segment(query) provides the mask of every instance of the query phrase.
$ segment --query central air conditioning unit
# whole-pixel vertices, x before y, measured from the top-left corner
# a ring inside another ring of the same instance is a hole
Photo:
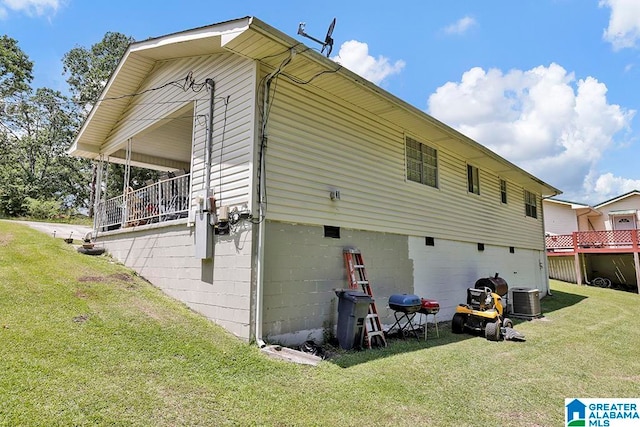
[[[516,287],[511,290],[512,294],[511,301],[511,314],[513,317],[536,318],[541,316],[539,293],[538,289],[525,288],[521,287]]]

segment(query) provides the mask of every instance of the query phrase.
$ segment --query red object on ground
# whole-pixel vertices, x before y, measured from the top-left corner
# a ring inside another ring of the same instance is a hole
[[[421,307],[420,312],[421,312],[425,314],[434,314],[438,312],[440,308],[440,307],[439,303],[435,300],[431,299],[421,298]]]

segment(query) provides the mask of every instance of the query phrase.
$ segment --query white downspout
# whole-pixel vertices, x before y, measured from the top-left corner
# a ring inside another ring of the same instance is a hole
[[[291,61],[297,52],[292,47],[289,52],[289,56],[265,79],[263,101],[262,126],[260,138],[260,160],[259,164],[260,178],[258,184],[260,189],[258,197],[259,208],[259,212],[256,272],[256,296],[255,319],[255,338],[257,345],[261,348],[266,346],[262,334],[263,312],[264,268],[264,248],[265,232],[266,210],[266,179],[265,175],[266,163],[265,156],[268,137],[267,136],[267,126],[269,111],[269,94],[271,81],[278,76]]]
[[[544,225],[544,210],[542,201],[543,199],[541,198],[540,208],[542,225],[542,240],[543,244],[542,263],[540,267],[543,271],[544,281],[545,279],[547,284],[546,287],[546,296],[552,296],[550,286],[549,270],[547,249],[546,244],[546,233]]]

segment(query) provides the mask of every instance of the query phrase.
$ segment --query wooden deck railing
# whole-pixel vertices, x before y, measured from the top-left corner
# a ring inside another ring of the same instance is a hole
[[[554,254],[561,255],[569,253],[582,252],[586,253],[591,252],[597,253],[632,252],[636,252],[640,251],[638,244],[640,230],[616,230],[614,231],[599,231],[575,232],[571,234],[546,236],[546,246],[548,254]]]

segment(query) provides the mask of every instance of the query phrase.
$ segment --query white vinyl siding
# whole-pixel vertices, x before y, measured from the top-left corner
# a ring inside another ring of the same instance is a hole
[[[563,203],[559,203],[552,201],[543,201],[545,233],[560,235],[558,234],[570,234],[576,231],[579,231],[578,226],[576,211],[572,208],[570,204]]]
[[[192,189],[197,191],[205,188],[205,149],[209,110],[209,92],[206,87],[199,87],[210,77],[215,83],[215,95],[213,119],[213,144],[211,152],[211,187],[220,205],[241,205],[250,203],[250,190],[252,183],[256,66],[254,62],[229,54],[162,61],[157,64],[138,90],[142,94],[133,98],[129,107],[103,147],[107,148],[124,144],[128,138],[132,138],[135,152],[136,148],[136,135],[151,127],[162,125],[170,113],[192,103],[193,107],[191,120],[194,134],[185,142],[168,139],[153,141],[155,152],[162,153],[171,149],[171,144],[187,143],[190,147],[191,167]],[[158,90],[149,90],[180,79],[184,80],[190,72],[196,85],[184,88],[182,81]]]
[[[612,219],[611,212],[620,211],[628,211],[635,210],[640,211],[640,195],[633,194],[619,200],[612,202],[600,207],[595,207],[603,214],[597,218],[593,218],[593,223],[598,227],[597,230],[611,230],[615,229]],[[636,212],[636,223],[638,223],[638,215]]]
[[[298,86],[285,79],[279,79],[268,123],[269,141],[267,152],[267,218],[287,222],[338,226],[350,228],[502,245],[535,248],[544,248],[542,222],[523,221],[522,206],[517,204],[499,205],[500,189],[498,185],[487,187],[481,196],[472,198],[464,197],[467,189],[466,160],[462,155],[447,150],[447,143],[419,138],[438,151],[438,192],[427,186],[420,186],[406,180],[404,130],[333,96],[329,97],[310,85]],[[498,182],[498,174],[482,169],[483,180]],[[340,190],[341,200],[330,200],[330,190]],[[523,191],[507,182],[507,190],[513,193]]]

